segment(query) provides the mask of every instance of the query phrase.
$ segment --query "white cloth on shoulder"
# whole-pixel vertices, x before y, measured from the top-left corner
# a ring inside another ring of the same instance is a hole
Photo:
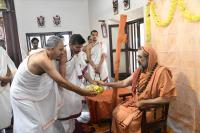
[[[87,65],[81,55],[82,54],[77,54],[73,56],[72,55],[69,47],[67,47],[66,52],[67,50],[67,54],[66,71],[66,79],[75,85],[81,87],[81,88],[84,87],[83,82],[84,82],[84,78],[83,75],[87,70]],[[83,97],[74,92],[64,89],[63,88],[60,92],[63,97],[64,101],[64,105],[60,111],[59,116],[59,118],[66,118],[74,116],[76,116],[81,113],[82,109],[82,103]],[[74,119],[75,117],[72,118],[72,119],[65,121],[62,122],[65,129],[65,132],[70,133],[74,131],[75,126],[71,126],[75,123]]]
[[[70,49],[67,49],[67,54],[66,71],[66,76],[65,78],[69,81],[75,85],[80,87],[83,88],[84,86],[82,80],[84,79],[83,74],[86,70],[87,72],[87,65],[83,59],[79,54],[75,55],[72,58]],[[59,118],[63,118],[68,117],[72,115],[80,113],[82,108],[82,104],[81,99],[82,101],[83,97],[74,92],[64,89],[63,89],[61,93],[62,96],[63,94],[64,100],[64,105],[61,110],[59,116]]]
[[[0,129],[2,129],[8,127],[11,123],[12,114],[12,110],[10,102],[10,83],[9,83],[5,86],[1,86],[0,84],[0,103],[1,107],[0,112]],[[13,76],[16,71],[17,70],[15,66],[15,65],[8,55],[6,51],[1,47],[0,48],[0,75],[1,77],[5,77],[7,73],[8,69],[8,67],[12,74]],[[1,80],[0,83],[1,85]]]
[[[11,104],[13,108],[14,118],[14,133],[26,133],[30,132],[35,133],[52,133],[61,132],[62,129],[57,129],[55,125],[56,124],[55,122],[57,118],[58,112],[58,111],[61,107],[63,105],[58,89],[57,83],[51,79],[49,75],[45,73],[41,75],[35,75],[29,71],[28,66],[28,62],[30,55],[21,63],[17,71],[12,84],[11,87]],[[38,52],[39,52],[43,50],[39,50]]]

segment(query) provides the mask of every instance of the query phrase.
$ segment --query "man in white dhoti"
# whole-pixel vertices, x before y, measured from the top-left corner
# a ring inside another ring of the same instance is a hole
[[[73,34],[70,39],[69,42],[69,47],[66,48],[66,58],[61,59],[63,63],[63,65],[60,64],[60,69],[62,72],[60,73],[66,73],[65,76],[65,78],[69,80],[72,83],[82,88],[84,87],[84,78],[85,78],[91,83],[96,84],[91,78],[88,73],[87,70],[87,65],[81,53],[81,50],[85,41],[81,35],[79,34]],[[82,97],[71,91],[65,90],[64,90],[60,93],[63,94],[64,101],[64,105],[61,110],[60,113],[59,118],[62,122],[66,133],[73,133],[73,132],[75,128],[75,117],[76,119],[79,115],[80,116],[82,109],[82,103],[83,97]]]
[[[10,102],[10,83],[14,74],[15,73],[17,69],[16,69],[15,65],[8,55],[5,49],[5,42],[4,40],[0,40],[0,108],[1,106],[0,113],[0,130],[9,127],[11,123],[12,114],[12,110]]]
[[[86,90],[74,85],[67,80],[62,77],[56,69],[55,65],[53,63],[54,60],[62,56],[64,47],[63,42],[59,37],[53,36],[48,39],[46,46],[46,49],[40,51],[30,55],[21,63],[17,71],[12,83],[11,88],[11,104],[13,108],[14,120],[14,133],[63,133],[64,131],[61,125],[55,125],[59,123],[55,122],[56,118],[57,120],[58,110],[62,107],[63,103],[60,97],[58,90],[56,86],[57,84],[62,87],[81,95],[87,95],[89,96],[96,95],[96,93]]]
[[[90,76],[91,76],[93,80],[99,80],[108,81],[108,70],[106,60],[107,52],[106,45],[100,41],[98,41],[98,32],[96,30],[92,30],[94,31],[91,31],[91,35],[93,39],[93,45],[91,49],[87,52],[88,56],[87,55],[89,62],[89,68]]]

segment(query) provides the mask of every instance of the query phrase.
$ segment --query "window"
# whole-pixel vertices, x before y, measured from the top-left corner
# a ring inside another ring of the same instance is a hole
[[[121,51],[120,62],[119,75],[119,79],[124,79],[131,75],[131,73],[135,71],[138,66],[137,59],[137,51],[140,46],[144,44],[144,23],[143,18],[141,19],[139,19],[131,21],[126,23],[126,26],[125,31],[127,35],[127,44],[123,45],[122,44]],[[115,55],[117,42],[118,26],[119,25],[109,25],[110,50],[111,62],[111,76],[114,77],[114,69]]]
[[[47,41],[49,38],[50,37],[54,35],[63,35],[64,37],[64,45],[68,45],[69,43],[69,39],[72,34],[72,32],[70,31],[66,31],[68,32],[53,32],[37,33],[26,33],[27,45],[28,50],[29,52],[32,48],[31,41],[32,38],[37,38],[39,40],[38,47],[41,48],[42,48],[46,45]]]

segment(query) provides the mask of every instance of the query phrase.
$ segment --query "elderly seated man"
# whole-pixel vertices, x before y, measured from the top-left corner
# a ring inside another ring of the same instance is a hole
[[[151,48],[146,47],[142,47],[138,52],[138,59],[139,67],[131,76],[126,79],[122,81],[106,83],[101,81],[98,81],[99,84],[112,87],[115,89],[115,88],[119,88],[126,87],[131,85],[132,89],[133,97],[126,101],[127,102],[122,103],[115,108],[113,112],[112,128],[112,132],[115,133],[141,133],[141,123],[142,113],[139,109],[141,106],[150,104],[155,103],[162,103],[169,102],[172,97],[177,95],[176,94],[175,87],[173,82],[172,81],[172,76],[170,70],[169,70],[165,67],[159,65],[157,59],[157,55],[155,51]]]

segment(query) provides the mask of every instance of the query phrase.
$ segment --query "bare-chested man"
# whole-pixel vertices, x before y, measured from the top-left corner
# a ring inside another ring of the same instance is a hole
[[[47,40],[46,48],[28,56],[20,65],[17,71],[11,86],[11,103],[13,108],[14,118],[14,133],[25,133],[29,132],[36,133],[52,133],[61,132],[60,129],[56,128],[55,124],[55,120],[57,119],[58,110],[63,104],[57,89],[57,84],[60,86],[83,96],[92,96],[97,94],[86,89],[82,89],[79,87],[74,85],[68,81],[63,78],[57,71],[53,61],[61,56],[62,56],[64,47],[62,39],[56,36],[52,36]]]

